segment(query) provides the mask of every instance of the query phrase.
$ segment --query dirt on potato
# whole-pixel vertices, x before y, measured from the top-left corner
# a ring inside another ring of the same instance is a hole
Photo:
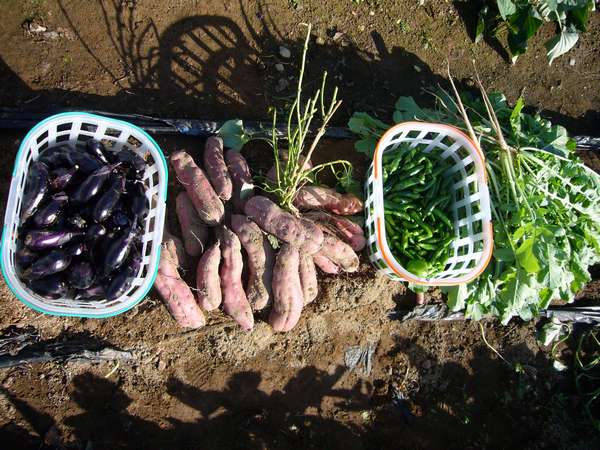
[[[303,311],[299,324],[289,333],[274,333],[259,313],[253,332],[245,333],[220,311],[208,313],[208,326],[198,331],[179,330],[154,291],[135,308],[115,318],[95,320],[42,315],[20,303],[0,281],[0,328],[34,326],[43,339],[56,343],[78,342],[91,349],[110,347],[133,352],[134,363],[47,363],[0,369],[0,441],[6,449],[231,449],[340,449],[599,448],[600,439],[589,423],[573,384],[572,339],[559,346],[555,355],[535,339],[536,324],[514,320],[505,327],[495,322],[400,322],[392,312],[413,306],[415,297],[400,284],[376,274],[364,253],[357,274],[319,277],[319,297]],[[87,2],[72,0],[5,0],[0,23],[0,98],[2,105],[39,112],[67,108],[207,119],[266,119],[268,107],[290,104],[307,21],[314,25],[307,67],[307,90],[316,89],[322,70],[328,70],[330,85],[338,84],[344,104],[333,122],[342,126],[353,111],[365,110],[389,121],[395,99],[401,95],[419,96],[421,87],[447,83],[446,60],[463,88],[471,88],[473,58],[487,88],[504,91],[511,102],[523,93],[527,103],[577,134],[597,135],[600,121],[600,16],[594,13],[588,30],[573,50],[547,67],[542,43],[555,31],[546,25],[517,64],[511,65],[499,43],[472,44],[472,12],[461,2],[390,0],[355,2],[350,0],[314,1],[114,0]],[[14,159],[25,130],[1,132],[0,201],[4,213]],[[365,174],[369,162],[355,152],[351,141],[323,141],[316,160],[350,159],[358,176]],[[196,155],[204,143],[195,137],[155,136],[166,154],[183,148]],[[243,150],[255,174],[269,169],[268,149],[250,145]],[[593,270],[593,280],[580,294],[578,302],[598,304],[600,271]],[[369,366],[348,367],[347,350],[356,345],[371,354]],[[600,170],[598,156],[587,154],[583,158],[594,170]],[[552,367],[555,356],[569,367],[564,372]],[[179,188],[171,176],[169,205]],[[172,231],[178,230],[173,207],[168,215]]]

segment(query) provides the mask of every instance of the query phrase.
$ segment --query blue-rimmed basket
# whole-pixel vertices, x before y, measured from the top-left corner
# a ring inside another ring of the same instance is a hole
[[[167,194],[168,170],[165,158],[158,144],[146,133],[138,127],[126,122],[88,113],[70,112],[55,115],[43,120],[30,130],[22,142],[18,151],[13,171],[2,236],[1,253],[1,262],[2,272],[6,282],[17,298],[30,307],[40,312],[53,315],[101,318],[117,315],[131,308],[143,299],[152,286],[158,269]],[[26,177],[30,165],[44,149],[57,144],[72,144],[83,143],[91,138],[104,142],[107,151],[118,152],[127,148],[141,155],[148,163],[143,179],[147,187],[146,193],[151,208],[145,220],[142,241],[142,249],[143,261],[140,270],[128,292],[114,300],[77,300],[73,298],[48,299],[29,290],[17,275],[15,256],[22,197],[24,192]]]

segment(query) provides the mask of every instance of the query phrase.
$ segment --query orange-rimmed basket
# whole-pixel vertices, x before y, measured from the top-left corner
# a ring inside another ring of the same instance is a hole
[[[474,279],[484,271],[490,261],[493,249],[493,234],[491,218],[489,193],[485,168],[484,156],[479,147],[459,129],[448,125],[422,122],[405,122],[392,127],[379,139],[365,185],[365,224],[371,261],[380,272],[395,280],[426,286],[448,286],[466,283]],[[451,161],[453,166],[439,176],[453,177],[451,209],[454,226],[455,238],[449,249],[448,260],[443,270],[426,278],[415,275],[402,266],[392,253],[387,238],[384,217],[384,203],[382,157],[385,153],[396,149],[402,144],[407,144],[423,153],[436,152],[442,159]]]

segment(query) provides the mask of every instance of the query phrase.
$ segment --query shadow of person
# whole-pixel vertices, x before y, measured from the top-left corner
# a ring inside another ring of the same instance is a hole
[[[362,432],[356,425],[341,422],[333,418],[322,415],[320,409],[326,397],[351,399],[363,404],[367,401],[366,395],[355,391],[337,390],[333,388],[346,370],[340,366],[331,374],[313,367],[307,367],[300,370],[282,389],[266,393],[259,388],[262,378],[258,372],[242,372],[231,375],[223,391],[204,390],[188,385],[173,377],[168,381],[167,390],[169,394],[200,413],[201,417],[195,423],[187,423],[175,418],[169,418],[169,422],[177,432],[178,439],[177,443],[181,449],[197,439],[206,448],[238,448],[242,449],[277,448],[336,448],[359,449],[366,448],[360,437]],[[315,408],[308,414],[309,406]]]
[[[55,421],[52,416],[42,411],[36,409],[25,401],[19,398],[3,387],[0,387],[0,394],[7,399],[29,425],[32,430],[29,430],[12,421],[1,427],[0,428],[0,442],[3,448],[14,450],[36,448],[43,450],[51,448],[44,443],[44,438],[49,430],[55,425]]]
[[[171,430],[162,429],[159,424],[146,420],[131,414],[126,410],[133,401],[121,389],[118,385],[110,381],[90,373],[84,373],[73,378],[71,399],[84,411],[64,419],[64,424],[72,428],[74,435],[78,442],[84,444],[91,441],[95,449],[103,449],[130,448],[133,444],[137,448],[168,448],[173,438]]]

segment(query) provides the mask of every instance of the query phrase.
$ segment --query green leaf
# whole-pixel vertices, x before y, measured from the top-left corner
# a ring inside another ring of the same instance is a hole
[[[362,139],[355,142],[355,148],[357,152],[362,153],[372,158],[374,154],[377,143],[377,139],[373,138],[369,138],[367,139]]]
[[[447,289],[447,305],[451,311],[459,311],[465,309],[465,302],[468,297],[468,292],[466,284],[462,284],[457,286],[453,286]]]
[[[533,10],[529,6],[528,8],[520,10],[517,13],[510,17],[508,23],[510,32],[508,38],[509,48],[511,52],[513,63],[516,62],[517,58],[527,51],[528,41],[539,29],[543,23],[542,19],[537,18],[532,14]]]
[[[495,249],[494,254],[494,258],[500,261],[507,262],[513,262],[515,259],[515,255],[512,249],[510,248],[498,248],[500,249]]]
[[[412,97],[400,97],[397,101],[395,105],[395,109],[401,112],[405,120],[419,120],[426,119],[427,115],[423,109],[418,106],[418,105]]]
[[[515,254],[516,258],[520,265],[526,272],[531,273],[535,273],[539,272],[540,268],[540,264],[533,251],[535,240],[533,237],[527,239],[520,245]]]
[[[499,12],[502,18],[502,19],[506,20],[509,16],[513,15],[517,10],[517,6],[515,4],[512,0],[497,0],[497,4]]]
[[[595,9],[594,0],[588,0],[584,6],[577,7],[569,12],[569,20],[579,31],[583,32],[587,31],[587,26],[589,18],[590,12]]]
[[[227,120],[223,125],[216,133],[223,139],[224,146],[235,150],[240,151],[245,144],[252,138],[245,133],[242,120],[239,119]]]
[[[521,130],[521,112],[525,104],[523,98],[519,97],[511,113],[510,117],[510,121],[511,127],[514,133],[519,133]]]
[[[579,38],[579,32],[575,30],[568,31],[564,30],[558,35],[546,42],[547,55],[550,65],[558,57],[564,54],[570,50],[577,42]]]

